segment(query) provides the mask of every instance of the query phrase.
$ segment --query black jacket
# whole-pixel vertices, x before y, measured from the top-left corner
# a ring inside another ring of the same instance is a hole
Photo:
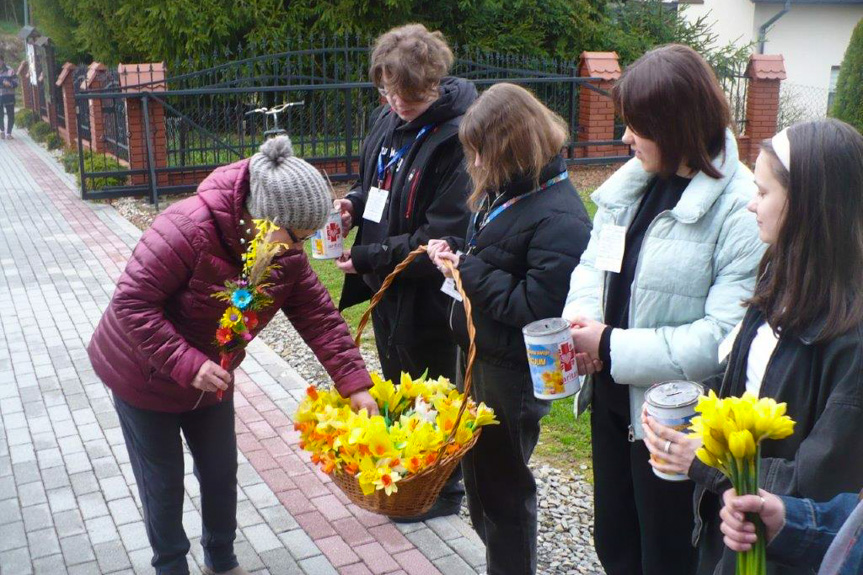
[[[459,267],[465,291],[472,304],[472,315],[476,331],[477,354],[485,361],[513,369],[529,370],[521,328],[534,321],[561,315],[569,288],[570,277],[588,243],[592,225],[586,210],[571,181],[567,178],[530,197],[524,199],[502,212],[477,235],[475,248],[462,258]],[[463,305],[452,300],[450,323],[459,345],[466,351],[469,344]],[[506,186],[497,197],[494,207],[501,205],[511,198],[532,191],[534,184],[532,179],[523,178]],[[566,170],[565,162],[558,156],[541,171],[539,182],[543,183]],[[467,239],[446,238],[453,248],[465,250]],[[477,214],[477,221],[483,221],[484,210]]]
[[[464,234],[470,217],[466,202],[472,186],[464,164],[464,154],[458,138],[458,129],[462,116],[478,96],[473,83],[457,78],[445,78],[440,87],[441,96],[422,116],[407,124],[388,107],[384,107],[365,140],[361,151],[360,180],[346,197],[353,203],[355,224],[359,227],[356,241],[351,250],[351,258],[359,275],[347,275],[338,307],[343,309],[367,300],[377,291],[385,278],[412,250],[434,238]],[[450,338],[445,318],[448,296],[439,291],[443,278],[425,255],[404,270],[375,310],[389,330],[390,344],[411,345]],[[387,206],[379,224],[362,218],[369,189],[377,184],[377,161],[382,146],[396,148],[414,142],[401,163],[396,165]],[[419,142],[415,141],[416,134],[427,124],[435,128]]]
[[[800,336],[782,335],[765,371],[760,396],[787,403],[787,412],[796,423],[793,435],[780,441],[764,441],[759,486],[771,493],[826,501],[843,492],[858,492],[863,484],[863,326],[859,325],[848,332],[826,343],[813,344],[823,325],[822,319]],[[710,525],[704,532],[706,549],[722,550],[723,560],[714,572],[734,575],[734,554],[722,546],[717,517],[721,493],[732,485],[716,470],[708,467],[696,459],[690,469],[690,477],[696,481],[696,538],[701,530],[700,510],[709,509],[712,516],[702,516]],[[745,392],[746,372],[749,349],[764,315],[758,310],[751,307],[747,312],[731,353],[727,370],[718,391],[721,397],[740,396]],[[784,575],[812,573],[810,569],[783,567],[771,563],[767,573]]]

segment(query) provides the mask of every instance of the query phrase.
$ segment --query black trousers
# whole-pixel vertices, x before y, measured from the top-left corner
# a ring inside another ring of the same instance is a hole
[[[14,126],[14,109],[15,103],[14,96],[10,97],[5,97],[0,98],[0,132],[3,132],[7,134],[11,134]],[[5,114],[5,129],[2,115]]]
[[[535,574],[537,566],[537,489],[535,480],[528,464],[539,437],[540,421],[550,410],[551,402],[535,399],[529,372],[505,368],[477,359],[473,368],[472,395],[477,402],[484,402],[493,409],[500,424],[484,427],[480,439],[472,450],[467,453],[462,462],[469,509],[473,527],[486,545],[487,573],[491,575],[512,575]],[[459,367],[462,374],[466,367],[464,357],[460,355]]]
[[[214,406],[179,414],[165,413],[135,408],[114,395],[114,400],[143,506],[145,526],[154,555],[151,562],[158,574],[185,575],[189,573],[186,556],[191,546],[182,525],[184,490],[184,466],[181,432],[186,439],[194,460],[194,472],[201,486],[202,543],[206,565],[216,572],[227,571],[239,565],[232,546],[236,536],[237,480],[237,450],[232,399]]]
[[[628,387],[598,378],[595,385],[591,419],[594,478],[594,535],[596,551],[607,575],[693,575],[697,566],[697,550],[690,544],[693,525],[692,497],[695,484],[690,481],[678,482],[666,481],[655,476],[649,463],[649,453],[643,441],[630,442],[627,435],[630,422]]]

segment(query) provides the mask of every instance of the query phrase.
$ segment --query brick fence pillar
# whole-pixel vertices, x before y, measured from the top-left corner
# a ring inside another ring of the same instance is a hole
[[[95,152],[105,152],[104,127],[103,100],[96,98],[91,98],[89,102],[90,136],[90,148]],[[106,66],[98,62],[94,62],[89,65],[84,87],[88,90],[97,90],[103,87],[105,82],[105,73],[107,70]]]
[[[35,110],[29,76],[29,66],[27,60],[23,60],[19,65],[17,69],[17,74],[19,78],[19,87],[21,88],[22,92],[24,107],[30,110]]]
[[[144,92],[157,93],[166,89],[165,79],[166,72],[164,63],[147,63],[145,64],[119,64],[118,69],[122,91],[129,93]],[[126,99],[127,111],[129,155],[130,170],[149,170],[143,103],[141,98],[131,97]],[[152,98],[148,98],[149,122],[155,169],[167,167],[167,139],[164,105]],[[146,185],[149,180],[149,174],[136,174],[131,176],[132,185]],[[161,187],[168,185],[168,173],[159,173],[157,177],[157,185]]]
[[[578,120],[579,126],[578,141],[614,140],[615,111],[612,100],[607,96],[582,85],[579,90],[579,111]],[[621,74],[621,70],[616,52],[582,52],[579,64],[579,76],[600,78],[591,85],[602,90],[610,91]],[[597,145],[576,148],[576,157],[606,157],[627,154],[628,150],[626,146]]]
[[[763,140],[771,137],[777,132],[777,127],[781,81],[786,78],[783,55],[774,55],[752,54],[745,73],[748,80],[746,107],[746,123],[744,133],[740,140],[741,145],[740,156],[743,161],[752,165],[759,154],[759,143]]]
[[[59,96],[62,100],[62,103],[66,125],[65,129],[60,127],[59,131],[67,146],[77,146],[78,129],[76,109],[74,94],[74,75],[76,67],[73,63],[66,62],[63,66],[56,83],[59,88]]]

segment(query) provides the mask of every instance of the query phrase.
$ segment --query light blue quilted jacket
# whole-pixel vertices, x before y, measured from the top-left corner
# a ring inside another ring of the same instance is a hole
[[[645,390],[654,383],[676,379],[699,381],[719,373],[718,345],[744,315],[742,301],[751,295],[759,262],[766,246],[759,239],[755,217],[745,209],[756,189],[752,172],[739,161],[736,139],[729,129],[726,138],[726,152],[713,161],[724,177],[716,180],[700,172],[693,178],[675,207],[658,215],[646,231],[632,285],[629,313],[629,329],[614,329],[611,338],[611,375],[617,384],[629,386],[633,430],[636,438],[643,438],[640,420]],[[568,319],[580,316],[603,321],[608,273],[595,268],[598,238],[605,224],[630,225],[652,175],[644,171],[640,160],[632,159],[611,176],[591,197],[598,207],[589,244],[572,276],[563,316]],[[575,404],[577,415],[586,409],[592,399],[592,381],[589,377]]]

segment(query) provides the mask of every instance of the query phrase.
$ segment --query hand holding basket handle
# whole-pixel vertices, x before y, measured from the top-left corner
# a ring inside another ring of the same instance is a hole
[[[475,338],[475,330],[471,316],[471,302],[463,290],[459,271],[450,261],[443,261],[445,265],[451,273],[458,291],[462,297],[467,319],[467,330],[470,342],[464,379],[464,398],[451,433],[440,449],[435,463],[432,467],[439,465],[447,448],[453,441],[454,437],[468,404],[472,382],[472,370],[476,355]],[[362,334],[371,316],[373,310],[383,297],[387,289],[392,285],[399,273],[407,267],[418,257],[427,252],[428,246],[422,245],[415,249],[400,263],[394,269],[385,279],[380,289],[372,298],[369,306],[362,316],[358,326],[355,342],[359,347]]]

